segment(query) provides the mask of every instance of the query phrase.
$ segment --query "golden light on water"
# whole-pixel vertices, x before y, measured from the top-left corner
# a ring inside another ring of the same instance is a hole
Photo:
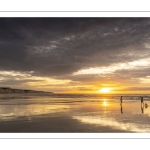
[[[104,107],[108,106],[107,98],[106,100],[105,98],[102,104]]]

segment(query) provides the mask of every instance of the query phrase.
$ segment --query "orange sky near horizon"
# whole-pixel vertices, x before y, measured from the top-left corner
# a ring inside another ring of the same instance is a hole
[[[150,82],[149,76],[146,81],[146,78],[142,79],[143,78],[137,79],[135,79],[129,82],[123,82],[117,81],[117,77],[116,80],[111,81],[111,79],[108,79],[108,82],[104,80],[105,81],[91,81],[89,80],[85,82],[73,81],[65,79],[65,80],[51,78],[45,77],[40,77],[32,75],[32,73],[30,73],[12,72],[6,71],[8,72],[0,72],[0,74],[3,74],[13,78],[18,81],[25,80],[32,80],[29,82],[24,83],[26,84],[16,85],[10,88],[15,88],[30,89],[46,91],[57,93],[61,93],[86,94],[149,94],[149,90],[142,90],[144,89],[144,85],[146,85]],[[136,84],[135,85],[133,88],[132,84]],[[139,87],[141,88],[136,88],[136,86]],[[83,77],[86,75],[82,75]]]

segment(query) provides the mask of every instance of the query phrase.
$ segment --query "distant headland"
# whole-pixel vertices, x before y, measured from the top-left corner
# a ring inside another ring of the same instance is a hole
[[[16,89],[8,87],[0,87],[0,94],[9,93],[46,93],[55,94],[52,92],[38,91],[32,90],[20,89]]]

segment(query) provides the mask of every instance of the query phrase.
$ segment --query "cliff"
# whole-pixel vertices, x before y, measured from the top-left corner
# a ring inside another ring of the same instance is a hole
[[[49,92],[39,91],[31,90],[19,89],[15,89],[7,87],[0,87],[0,94],[9,93],[48,93],[53,94],[53,92]]]

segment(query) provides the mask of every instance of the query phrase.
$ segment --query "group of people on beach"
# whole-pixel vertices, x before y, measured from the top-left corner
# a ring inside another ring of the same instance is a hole
[[[145,101],[144,100],[142,96],[141,97],[141,112],[144,113],[144,107],[145,109],[148,108],[148,104],[143,102]],[[121,96],[120,98],[120,102],[121,110],[120,108],[122,115],[123,113],[123,109],[122,104],[123,100],[123,96]]]

